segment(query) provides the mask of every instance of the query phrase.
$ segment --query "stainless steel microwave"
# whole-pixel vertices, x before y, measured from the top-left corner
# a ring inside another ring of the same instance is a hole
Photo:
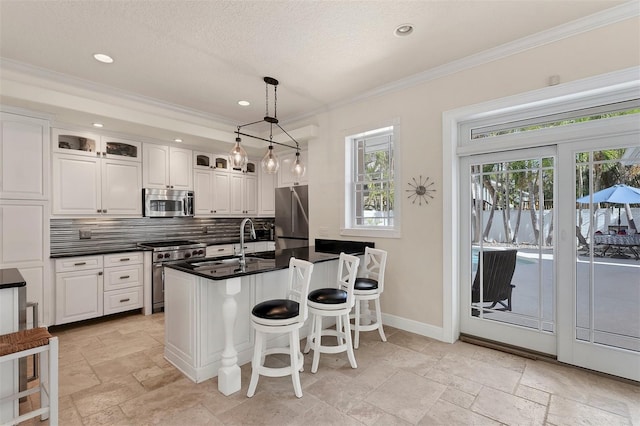
[[[147,217],[192,217],[194,214],[194,195],[193,191],[164,189],[144,188],[142,196],[144,216]]]

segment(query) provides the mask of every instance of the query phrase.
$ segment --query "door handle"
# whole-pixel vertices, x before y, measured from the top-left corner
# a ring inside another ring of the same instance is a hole
[[[126,276],[121,276],[120,279],[126,279],[130,278],[130,275],[124,275]]]

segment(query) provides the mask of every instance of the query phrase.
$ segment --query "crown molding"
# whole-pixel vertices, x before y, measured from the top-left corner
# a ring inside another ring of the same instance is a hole
[[[227,118],[197,110],[188,108],[167,102],[133,93],[109,86],[96,83],[65,74],[2,57],[0,57],[0,71],[14,71],[26,76],[33,77],[69,86],[77,89],[89,91],[99,95],[118,98],[154,108],[162,109],[172,113],[182,114],[208,121],[213,121],[224,125],[235,126],[236,124]]]
[[[287,121],[299,121],[330,110],[372,98],[402,90],[430,81],[507,57],[532,49],[622,21],[640,16],[640,1],[633,0],[614,7],[529,36],[521,38],[487,50],[447,63],[379,87],[350,98],[339,101],[318,109],[310,113],[293,118]]]

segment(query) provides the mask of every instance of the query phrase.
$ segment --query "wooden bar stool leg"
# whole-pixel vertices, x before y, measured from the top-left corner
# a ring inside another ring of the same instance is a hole
[[[320,354],[319,347],[321,343],[322,317],[319,315],[314,315],[314,324],[313,328],[314,330],[314,334],[312,340],[312,345],[314,353],[311,371],[312,373],[316,373],[318,369],[319,364]]]
[[[262,339],[263,341],[263,337],[262,332],[256,331],[255,336],[254,349],[254,353],[252,361],[252,373],[250,383],[247,394],[248,397],[252,397],[254,395],[258,382],[259,370],[262,364],[263,354],[264,353]]]
[[[360,317],[361,313],[360,306],[361,308],[360,300],[356,299],[355,304],[354,330],[354,348],[358,350],[359,344],[360,322],[361,321]]]
[[[302,389],[300,379],[300,368],[301,370],[300,361],[299,334],[297,329],[292,331],[289,335],[290,345],[290,357],[291,373],[295,396],[299,398],[302,397]]]
[[[58,338],[54,336],[49,342],[50,347],[47,356],[49,364],[47,384],[48,388],[49,412],[49,418],[50,426],[58,426],[59,409],[58,402],[59,398],[58,385],[59,381],[58,372],[58,365],[59,349]],[[39,369],[42,373],[42,368]]]
[[[345,315],[344,328],[345,326],[344,334],[346,341],[348,358],[350,362],[352,368],[357,368],[357,365],[355,357],[352,343],[351,334],[350,322],[347,314]]]
[[[375,298],[376,319],[378,326],[378,330],[381,338],[383,342],[386,342],[387,340],[383,329],[383,325],[381,315],[380,299],[378,297],[376,300]]]

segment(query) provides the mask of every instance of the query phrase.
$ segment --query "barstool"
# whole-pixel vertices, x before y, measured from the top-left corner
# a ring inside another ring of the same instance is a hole
[[[384,278],[387,256],[387,252],[383,250],[366,247],[365,252],[361,276],[356,278],[354,289],[355,303],[354,328],[354,347],[356,350],[359,346],[359,335],[360,331],[372,331],[377,329],[383,342],[386,342],[386,337],[384,333],[381,314],[380,301],[380,297],[384,288]],[[363,316],[361,310],[361,303],[366,303],[368,308],[369,300],[374,300],[376,315],[375,323],[371,318],[369,310],[367,317],[371,323],[362,325]]]
[[[305,353],[309,353],[310,348],[314,350],[313,362],[311,372],[316,373],[318,368],[320,353],[337,353],[346,351],[352,368],[358,368],[354,355],[351,337],[349,314],[354,305],[354,287],[356,275],[360,259],[358,257],[340,253],[337,282],[337,287],[316,289],[308,294],[309,311],[313,316],[311,330],[305,348]],[[336,317],[336,329],[322,330],[322,317]],[[337,336],[337,346],[324,346],[321,341],[322,336]]]
[[[50,335],[45,328],[35,328],[2,335],[0,337],[0,364],[37,354],[43,354],[39,357],[40,371],[40,381],[38,386],[3,398],[0,402],[15,401],[23,397],[40,392],[40,408],[9,419],[1,419],[9,424],[17,424],[26,420],[40,416],[41,420],[49,419],[49,425],[58,425],[58,338]]]
[[[299,376],[299,372],[303,370],[304,359],[300,349],[299,329],[303,326],[308,315],[307,298],[313,265],[309,262],[291,257],[289,264],[287,299],[267,300],[254,306],[251,316],[252,325],[255,331],[254,353],[252,361],[252,374],[247,394],[248,398],[254,395],[260,375],[271,377],[279,377],[291,375],[295,394],[298,398],[302,397],[302,390]],[[273,368],[264,366],[264,361],[267,354],[290,354],[290,365],[282,368]],[[266,338],[268,334],[281,334],[289,332],[289,347],[266,349]]]

